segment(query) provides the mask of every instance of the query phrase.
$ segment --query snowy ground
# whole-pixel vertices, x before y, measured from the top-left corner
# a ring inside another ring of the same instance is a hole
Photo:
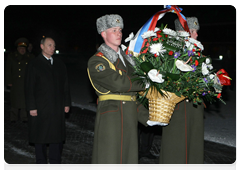
[[[207,140],[227,145],[236,147],[236,91],[229,90],[227,89],[225,94],[227,94],[228,101],[226,101],[227,104],[225,105],[219,102],[218,106],[214,105],[210,106],[211,110],[212,111],[206,112],[205,113],[206,118],[205,121],[205,140]]]

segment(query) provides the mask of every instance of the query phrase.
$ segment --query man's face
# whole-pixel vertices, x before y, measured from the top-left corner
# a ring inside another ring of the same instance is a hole
[[[24,55],[26,52],[26,47],[17,47],[17,51],[22,55]]]
[[[191,37],[192,38],[196,40],[197,40],[198,34],[197,35],[197,30],[195,29],[190,29],[190,33]]]
[[[115,48],[117,47],[121,44],[122,38],[122,29],[119,27],[113,27],[108,29],[104,31],[103,31],[101,35],[102,35],[104,39],[106,44],[112,48],[114,49],[115,46]]]
[[[49,38],[47,38],[44,43],[45,44],[41,44],[40,46],[42,50],[43,55],[44,55],[49,58],[54,54],[55,48],[55,43],[53,39]]]

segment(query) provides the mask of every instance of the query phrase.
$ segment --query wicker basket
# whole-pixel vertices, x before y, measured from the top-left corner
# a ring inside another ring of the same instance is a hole
[[[146,94],[146,98],[148,98],[149,102],[149,120],[159,122],[165,125],[169,124],[169,123],[175,107],[175,105],[186,98],[183,96],[179,97],[174,93],[162,91],[167,96],[163,96],[154,88],[150,88],[147,95]],[[144,94],[144,92],[140,92],[139,94],[143,96]]]

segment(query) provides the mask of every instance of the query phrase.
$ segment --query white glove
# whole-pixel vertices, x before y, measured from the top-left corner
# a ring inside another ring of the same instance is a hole
[[[169,124],[167,123],[160,123],[162,122],[152,121],[148,120],[147,123],[149,126],[156,126],[154,125],[165,126]]]
[[[146,89],[149,88],[150,84],[151,83],[146,83],[145,87]]]

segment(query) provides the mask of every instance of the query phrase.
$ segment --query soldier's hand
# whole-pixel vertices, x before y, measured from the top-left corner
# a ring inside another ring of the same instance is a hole
[[[37,110],[30,110],[30,115],[33,116],[37,116]]]

